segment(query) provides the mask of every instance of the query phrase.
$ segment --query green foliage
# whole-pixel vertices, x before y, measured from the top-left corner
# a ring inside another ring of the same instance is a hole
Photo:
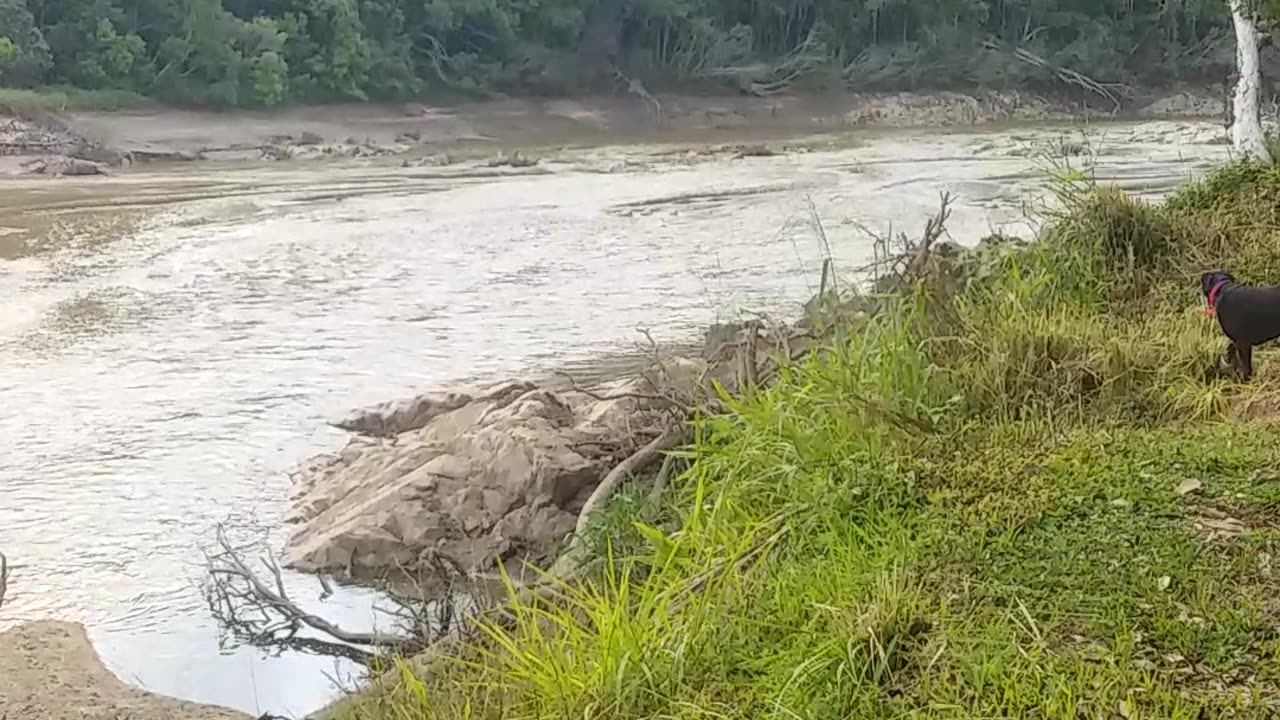
[[[18,50],[16,44],[9,38],[4,36],[0,36],[0,68],[11,64],[17,58]]]
[[[1272,263],[1280,175],[1272,168],[1240,163],[1223,168],[1158,206],[1063,177],[1059,203],[1036,243],[989,242],[974,252],[944,256],[857,326],[781,372],[775,385],[734,402],[728,415],[698,420],[691,462],[656,506],[637,487],[618,496],[593,533],[604,570],[550,600],[513,600],[515,623],[484,625],[482,637],[423,673],[403,663],[396,683],[345,706],[343,720],[458,718],[946,718],[1273,717],[1280,684],[1280,642],[1273,624],[1280,583],[1269,554],[1280,533],[1271,520],[1280,497],[1273,474],[1280,456],[1270,428],[1242,418],[1241,408],[1274,424],[1277,399],[1272,353],[1262,353],[1262,381],[1242,389],[1219,376],[1220,334],[1199,310],[1197,275],[1205,255],[1243,275],[1259,274]]]
[[[255,102],[265,106],[273,106],[282,103],[287,96],[288,70],[287,64],[280,54],[273,50],[268,50],[252,60],[250,64],[250,84]]]
[[[394,99],[435,87],[466,91],[553,94],[584,91],[615,82],[614,67],[652,86],[701,84],[751,90],[795,86],[855,89],[1063,88],[1064,72],[1081,73],[1105,85],[1220,80],[1233,65],[1231,26],[1222,0],[1108,2],[1076,0],[1067,6],[1042,0],[1020,3],[974,0],[855,3],[847,0],[353,0],[0,0],[0,28],[16,49],[5,65],[4,83],[20,86],[59,84],[127,90],[190,103],[271,105],[291,100]]]
[[[155,102],[148,98],[128,91],[112,90],[90,90],[66,87],[43,87],[32,90],[7,88],[0,88],[0,106],[18,114],[80,110],[110,111],[144,107]]]
[[[104,18],[99,20],[89,41],[83,51],[79,53],[68,78],[78,86],[90,89],[98,89],[112,87],[123,89],[130,88],[139,73],[145,73],[147,63],[145,42],[137,35],[132,33],[125,35],[118,34],[111,20]]]
[[[0,0],[0,80],[7,84],[23,84],[39,81],[49,69],[51,60],[48,47],[41,29],[36,25],[34,17],[24,0]]]

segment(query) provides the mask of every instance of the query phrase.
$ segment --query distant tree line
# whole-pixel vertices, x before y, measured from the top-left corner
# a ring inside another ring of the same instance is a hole
[[[1079,87],[1122,93],[1125,87],[1223,79],[1234,65],[1231,18],[1224,0],[0,0],[0,84],[8,86],[70,85],[83,88],[127,90],[172,101],[213,106],[269,106],[295,101],[398,99],[446,89],[461,92],[560,95],[600,89],[621,79],[639,79],[651,88],[725,85],[758,95],[803,87],[860,90]]]

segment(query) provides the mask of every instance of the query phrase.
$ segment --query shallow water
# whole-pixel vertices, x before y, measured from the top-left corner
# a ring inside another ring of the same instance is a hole
[[[417,168],[291,164],[267,167],[128,175],[106,181],[6,182],[0,193],[0,404],[8,410],[0,419],[0,548],[15,564],[1,623],[47,617],[85,622],[107,665],[128,681],[164,693],[261,712],[304,715],[332,696],[330,659],[293,655],[273,658],[243,647],[223,652],[199,590],[203,556],[218,522],[239,537],[281,542],[291,466],[315,452],[338,448],[345,437],[323,423],[353,408],[448,382],[578,363],[631,350],[646,327],[661,341],[685,341],[740,309],[789,314],[812,293],[825,252],[846,272],[871,259],[870,232],[919,232],[943,189],[959,194],[948,228],[954,240],[967,244],[996,229],[1026,233],[1028,201],[1044,194],[1038,151],[1077,145],[1078,132],[1022,129],[980,134],[879,134],[839,147],[755,158],[697,157],[650,147],[569,151],[524,171],[468,166]],[[1074,156],[1075,165],[1092,163],[1099,178],[1154,197],[1227,156],[1226,146],[1203,142],[1218,128],[1163,123],[1094,128],[1104,138],[1096,156]],[[369,593],[347,591],[320,605],[315,581],[292,577],[295,594],[354,627],[373,623]],[[812,225],[812,212],[822,219],[826,248]]]

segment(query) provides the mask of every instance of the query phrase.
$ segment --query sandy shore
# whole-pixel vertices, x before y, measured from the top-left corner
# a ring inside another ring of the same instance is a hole
[[[248,716],[233,710],[177,700],[125,685],[104,667],[80,624],[45,621],[25,624],[0,633],[0,718],[43,720],[246,720]]]

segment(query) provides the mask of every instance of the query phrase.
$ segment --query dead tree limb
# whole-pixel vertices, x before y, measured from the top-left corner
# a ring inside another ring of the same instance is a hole
[[[375,632],[352,632],[303,609],[290,598],[284,585],[282,569],[269,553],[260,560],[272,580],[264,581],[245,561],[240,550],[232,548],[221,525],[217,529],[218,553],[207,557],[209,578],[205,589],[206,599],[215,618],[237,637],[255,646],[280,649],[294,649],[347,658],[366,665],[382,651],[411,651],[422,644],[417,638]],[[301,634],[304,628],[320,633],[326,640]]]
[[[661,125],[663,121],[664,115],[663,107],[660,101],[647,90],[642,82],[638,79],[629,77],[615,67],[612,72],[616,78],[627,83],[626,93],[635,95],[653,107],[657,124]]]
[[[555,562],[548,574],[555,579],[564,580],[576,577],[585,561],[586,550],[585,537],[594,516],[608,501],[626,478],[641,470],[664,452],[673,448],[685,439],[687,430],[683,427],[676,427],[668,430],[622,461],[610,471],[592,493],[581,510],[574,529],[565,546],[565,550]]]
[[[8,587],[9,571],[7,557],[0,551],[0,608],[3,608]]]
[[[661,497],[664,492],[669,481],[674,472],[675,462],[675,455],[667,454],[664,458],[653,485],[648,495],[648,501],[652,504],[657,502]]]

